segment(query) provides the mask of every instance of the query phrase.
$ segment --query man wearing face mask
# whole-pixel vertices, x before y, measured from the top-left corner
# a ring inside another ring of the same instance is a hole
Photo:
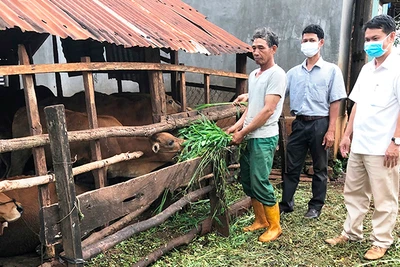
[[[342,73],[337,65],[324,61],[321,56],[320,51],[324,44],[324,30],[318,25],[311,24],[302,31],[301,50],[306,57],[302,64],[295,66],[287,72],[288,84],[286,94],[289,94],[291,114],[297,116],[292,125],[292,132],[289,137],[287,147],[287,172],[283,174],[282,200],[279,204],[281,213],[293,212],[294,206],[294,195],[300,179],[300,175],[309,149],[313,161],[312,196],[308,203],[308,209],[304,218],[318,218],[325,201],[327,188],[328,150],[334,143],[336,122],[339,111],[340,100],[347,97]]]
[[[373,18],[364,25],[365,41],[364,49],[368,56],[375,58],[364,66],[349,97],[354,103],[344,135],[340,143],[340,150],[343,156],[347,156],[351,147],[347,168],[344,192],[344,199],[347,211],[347,216],[341,236],[325,240],[329,244],[334,245],[346,243],[350,241],[359,241],[363,239],[363,220],[370,207],[371,197],[374,202],[374,209],[372,217],[372,231],[370,235],[372,246],[364,255],[365,259],[372,260],[381,259],[393,242],[392,232],[395,226],[398,209],[399,183],[400,111],[400,72],[398,68],[400,57],[392,50],[395,37],[396,26],[394,19],[387,15],[380,15]]]

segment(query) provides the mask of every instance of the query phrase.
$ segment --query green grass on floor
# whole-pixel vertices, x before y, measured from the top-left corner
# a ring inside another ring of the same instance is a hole
[[[400,243],[398,238],[399,232],[398,223],[394,232],[395,242],[382,259],[377,261],[365,261],[363,256],[370,246],[368,239],[371,229],[370,218],[372,212],[368,213],[364,226],[365,241],[347,244],[340,246],[332,247],[324,243],[325,238],[337,236],[341,232],[346,210],[344,205],[342,196],[343,184],[339,183],[330,183],[326,203],[319,219],[311,220],[303,217],[307,209],[307,203],[311,196],[311,183],[300,183],[295,196],[296,205],[294,212],[281,216],[282,236],[275,241],[268,243],[257,242],[258,237],[263,231],[261,230],[253,233],[243,232],[242,228],[252,223],[254,216],[251,211],[240,217],[232,220],[230,226],[230,236],[225,238],[213,233],[197,238],[187,246],[182,246],[165,255],[151,266],[158,267],[186,267],[249,266],[302,266],[307,267],[338,266],[400,266]],[[165,223],[158,227],[139,234],[91,260],[86,266],[130,266],[155,249],[173,238],[186,233],[209,214],[209,203],[206,199],[198,202],[191,204],[187,211],[174,215]],[[227,192],[228,204],[232,203],[244,196],[240,185],[234,184],[229,186]],[[276,188],[276,196],[280,199],[281,192],[280,188]]]

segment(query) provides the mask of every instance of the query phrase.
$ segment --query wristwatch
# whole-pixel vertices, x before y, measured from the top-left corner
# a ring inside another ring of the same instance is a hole
[[[394,143],[395,145],[400,146],[400,137],[392,137],[392,139],[391,139]]]

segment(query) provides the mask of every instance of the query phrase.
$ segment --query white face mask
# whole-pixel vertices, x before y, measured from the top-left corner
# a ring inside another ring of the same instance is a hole
[[[319,42],[306,42],[301,44],[301,50],[306,57],[312,57],[318,53],[319,49]]]

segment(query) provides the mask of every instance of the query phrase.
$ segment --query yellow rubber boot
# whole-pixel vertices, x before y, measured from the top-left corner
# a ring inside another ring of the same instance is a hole
[[[266,218],[263,204],[254,198],[251,198],[251,201],[255,216],[255,219],[252,225],[248,226],[243,228],[243,231],[248,232],[250,232],[265,228],[266,228],[270,225],[269,224]]]
[[[280,224],[280,217],[279,206],[277,202],[274,206],[263,206],[265,212],[266,218],[270,226],[269,226],[268,230],[261,235],[258,240],[261,242],[269,242],[275,240],[281,235],[282,231]]]

